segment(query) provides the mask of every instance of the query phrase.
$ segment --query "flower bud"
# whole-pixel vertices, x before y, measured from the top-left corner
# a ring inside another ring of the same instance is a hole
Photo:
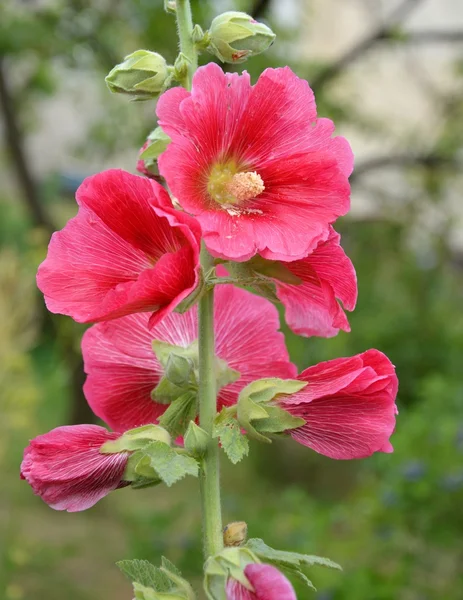
[[[241,63],[251,56],[257,55],[268,49],[275,39],[275,35],[271,29],[265,25],[254,20],[251,16],[241,12],[230,11],[217,16],[212,22],[209,31],[209,43],[208,50],[218,57],[222,62],[233,63]]]
[[[165,60],[160,54],[145,50],[139,50],[125,57],[124,61],[113,68],[107,76],[105,80],[111,92],[116,93],[125,93],[135,96],[139,99],[147,99],[155,97],[162,93],[169,85],[171,78],[170,72],[167,64]]]

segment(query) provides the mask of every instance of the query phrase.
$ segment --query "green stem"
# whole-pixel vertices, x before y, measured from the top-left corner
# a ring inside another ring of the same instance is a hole
[[[198,66],[198,59],[197,52],[192,39],[193,24],[190,0],[177,0],[176,5],[176,10],[178,31],[180,42],[180,50],[189,60],[188,71],[184,85],[187,89],[191,89],[192,77]]]
[[[200,404],[199,409],[200,425],[209,435],[209,443],[201,463],[200,478],[200,484],[202,511],[204,555],[206,559],[222,550],[223,544],[220,486],[219,450],[218,441],[212,437],[214,420],[217,412],[217,396],[215,370],[214,313],[214,289],[205,292],[199,301],[198,312],[199,374],[199,392]],[[189,60],[188,71],[185,83],[187,89],[191,88],[192,76],[197,67],[197,52],[192,39],[193,24],[191,11],[190,0],[177,0],[176,4],[177,22],[180,41],[180,49]],[[213,260],[203,245],[201,252],[201,265],[204,273],[213,267]]]
[[[217,439],[212,438],[213,425],[217,410],[216,405],[215,351],[214,342],[214,325],[213,312],[214,290],[212,289],[205,293],[199,302],[198,316],[199,326],[199,355],[200,425],[210,436],[207,449],[203,458],[200,476],[200,482],[203,522],[204,553],[206,558],[221,551],[223,547],[223,541],[220,490],[219,451]],[[204,246],[201,253],[202,268],[206,271],[212,265],[212,260]]]

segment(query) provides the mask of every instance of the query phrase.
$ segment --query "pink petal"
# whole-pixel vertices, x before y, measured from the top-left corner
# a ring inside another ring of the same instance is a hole
[[[244,573],[254,589],[254,592],[247,589],[239,582],[230,578],[226,588],[227,600],[297,600],[293,587],[280,571],[271,565],[263,564],[248,564],[244,570]]]
[[[392,452],[389,439],[395,428],[397,381],[393,365],[385,355],[376,350],[370,350],[364,353],[348,359],[339,359],[322,363],[303,372],[298,378],[309,382],[308,386],[296,394],[283,400],[281,405],[294,415],[306,419],[306,424],[289,432],[295,440],[326,456],[337,459],[350,459],[367,457],[376,452]]]
[[[166,191],[155,182],[114,169],[94,176],[83,183],[76,196],[81,206],[78,215],[69,221],[65,228],[52,236],[47,257],[39,268],[37,281],[50,311],[69,315],[79,322],[89,322],[116,318],[135,312],[145,311],[166,313],[171,310],[195,288],[198,276],[200,231],[194,219],[171,208]]]
[[[133,315],[91,327],[84,335],[82,345],[87,380],[84,387],[84,392],[93,411],[113,428],[123,431],[129,428],[156,421],[167,407],[152,401],[150,394],[162,375],[162,369],[152,350],[152,340],[156,339],[185,347],[197,339],[197,307],[192,308],[184,314],[172,313],[168,315],[151,330],[149,326],[149,316],[145,314]],[[266,377],[294,378],[297,374],[296,367],[290,363],[283,336],[279,331],[278,312],[269,301],[231,285],[219,285],[215,291],[215,312],[216,354],[232,368],[240,372],[241,376],[239,380],[221,389],[218,396],[218,408],[235,403],[242,388],[255,379]]]
[[[286,310],[285,316],[289,326],[296,334],[308,336],[316,335],[326,337],[331,337],[337,334],[339,330],[350,331],[350,327],[345,314],[337,300],[341,300],[346,310],[353,310],[356,304],[357,292],[356,274],[353,266],[339,244],[340,236],[332,230],[329,239],[325,242],[320,243],[316,249],[304,259],[284,264],[288,269],[304,282],[299,285],[293,285],[277,282],[277,295],[284,305]]]
[[[173,141],[159,159],[160,171],[185,209],[198,216],[208,248],[216,256],[244,262],[257,253],[271,260],[299,260],[329,236],[329,223],[348,211],[350,190],[347,180],[353,165],[352,153],[344,138],[331,138],[335,126],[327,119],[317,119],[313,93],[307,84],[288,69],[266,69],[254,87],[249,86],[249,75],[225,75],[217,65],[211,64],[199,69],[195,76],[191,94],[170,90],[161,97],[157,109],[160,125]],[[215,202],[207,193],[207,178],[214,164],[234,160],[242,170],[257,171],[264,180],[266,190],[257,197],[231,209]]]
[[[105,428],[92,425],[77,425],[57,428],[32,440],[25,450],[21,470],[21,478],[26,479],[35,493],[54,509],[74,512],[88,509],[110,492],[125,485],[122,478],[127,463],[128,453],[100,454],[100,448],[107,441],[117,439],[121,434],[108,432]]]

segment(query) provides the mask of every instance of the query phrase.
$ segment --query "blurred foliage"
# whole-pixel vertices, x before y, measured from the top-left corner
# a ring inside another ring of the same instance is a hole
[[[463,73],[460,62],[453,97],[441,99],[433,147],[425,150],[440,160],[411,162],[390,188],[378,170],[354,180],[354,193],[365,192],[375,198],[376,216],[359,221],[344,219],[340,226],[344,245],[358,272],[360,303],[350,318],[353,333],[326,340],[298,338],[285,329],[291,355],[300,367],[377,346],[395,362],[400,380],[398,429],[393,438],[395,453],[353,463],[330,461],[284,440],[266,448],[253,444],[250,458],[236,467],[224,463],[224,509],[226,521],[246,519],[252,537],[262,537],[273,547],[327,555],[344,566],[344,574],[313,569],[310,575],[320,591],[314,596],[319,600],[460,600],[462,587],[463,487],[463,331],[461,259],[450,248],[449,233],[452,217],[447,201],[461,181],[461,174],[452,167],[463,146]],[[57,341],[64,336],[77,346],[82,330],[63,316],[57,329],[50,328],[33,275],[45,252],[45,233],[32,227],[20,193],[4,187],[0,193],[0,372],[2,418],[0,422],[0,597],[9,600],[32,598],[83,600],[131,598],[130,588],[113,564],[120,558],[145,558],[157,563],[161,553],[169,556],[196,585],[201,568],[199,504],[195,482],[181,482],[173,490],[118,491],[84,514],[59,514],[46,507],[17,476],[22,450],[29,438],[67,421],[72,395],[70,369]],[[176,50],[174,21],[162,11],[163,0],[39,0],[6,0],[0,4],[0,57],[8,68],[18,118],[26,132],[33,128],[39,115],[37,101],[55,97],[72,79],[81,95],[79,76],[84,72],[90,81],[102,82],[105,73],[126,54],[140,47],[156,50],[173,62]],[[90,166],[95,157],[111,157],[116,151],[133,147],[134,153],[154,124],[153,105],[142,107],[111,96],[101,85],[102,95],[80,151]],[[362,104],[332,91],[331,84],[316,91],[320,114],[374,137],[387,135],[387,124],[362,110]],[[304,77],[321,72],[323,64],[299,61],[291,43],[298,33],[271,23],[280,38],[269,53],[245,65],[254,77],[265,67],[290,63]],[[41,182],[42,201],[59,225],[74,211],[68,198],[76,182],[60,173]],[[204,27],[217,12],[219,3],[195,0],[195,16]],[[252,10],[253,1],[230,2],[235,9]],[[414,153],[423,153],[418,141]]]

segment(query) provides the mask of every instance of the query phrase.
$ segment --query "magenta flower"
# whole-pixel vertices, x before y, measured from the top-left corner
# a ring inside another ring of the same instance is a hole
[[[118,438],[121,434],[108,431],[101,427],[93,425],[61,426],[32,440],[24,452],[24,456],[21,466],[21,478],[26,480],[31,486],[35,494],[39,496],[54,509],[75,512],[89,508],[113,490],[128,485],[122,479],[127,462],[129,453],[101,454],[100,449],[104,443]]]
[[[285,318],[290,328],[298,335],[330,337],[336,336],[340,329],[350,332],[350,326],[344,311],[338,301],[342,301],[344,309],[354,310],[357,298],[357,286],[355,270],[350,260],[345,254],[339,243],[341,237],[331,228],[328,239],[318,245],[316,249],[303,259],[291,262],[266,261],[257,256],[245,265],[261,276],[268,277],[276,287],[276,295],[285,307]]]
[[[174,210],[166,191],[154,181],[119,170],[109,170],[86,179],[79,188],[76,195],[80,211],[63,229],[52,236],[47,257],[40,266],[37,277],[38,286],[44,294],[47,307],[51,312],[69,315],[79,322],[93,322],[112,319],[136,312],[152,312],[149,324],[153,325],[177,306],[195,288],[198,281],[200,231],[196,221],[184,213]]]
[[[373,349],[356,356],[331,360],[308,368],[299,375],[298,379],[309,383],[304,389],[290,396],[280,399],[280,405],[293,415],[305,419],[307,424],[288,432],[295,440],[319,453],[334,459],[350,459],[365,458],[376,452],[393,452],[389,439],[394,430],[397,408],[395,403],[398,387],[398,382],[393,365],[385,355],[377,350]]]
[[[227,583],[226,592],[227,600],[297,600],[294,590],[291,584],[278,569],[273,566],[266,564],[249,564],[244,568],[244,573],[255,591],[251,591],[235,579],[230,578]]]
[[[157,108],[159,124],[172,141],[158,160],[160,172],[166,179],[174,195],[186,211],[198,217],[208,249],[217,257],[244,262],[259,252],[266,259],[289,261],[303,258],[329,236],[329,224],[348,211],[350,190],[348,180],[353,167],[353,156],[347,141],[341,137],[332,137],[334,126],[330,120],[317,118],[314,96],[306,81],[300,79],[288,68],[265,70],[255,85],[251,87],[249,75],[225,74],[216,64],[209,64],[195,72],[191,93],[180,87],[169,90],[161,96]]]
[[[118,320],[93,326],[84,334],[82,345],[87,380],[84,387],[86,397],[93,411],[114,429],[122,431],[148,423],[153,423],[166,411],[167,405],[153,401],[150,394],[159,382],[163,374],[163,370],[152,349],[152,341],[156,339],[186,348],[197,339],[197,307],[193,308],[183,314],[171,313],[150,331],[147,314],[131,315]],[[279,331],[279,320],[277,311],[271,302],[231,285],[218,285],[215,292],[215,320],[216,354],[230,368],[239,372],[239,379],[223,387],[218,391],[218,408],[236,403],[239,392],[253,380],[263,377],[293,378],[297,374],[295,366],[290,363],[283,336]]]

